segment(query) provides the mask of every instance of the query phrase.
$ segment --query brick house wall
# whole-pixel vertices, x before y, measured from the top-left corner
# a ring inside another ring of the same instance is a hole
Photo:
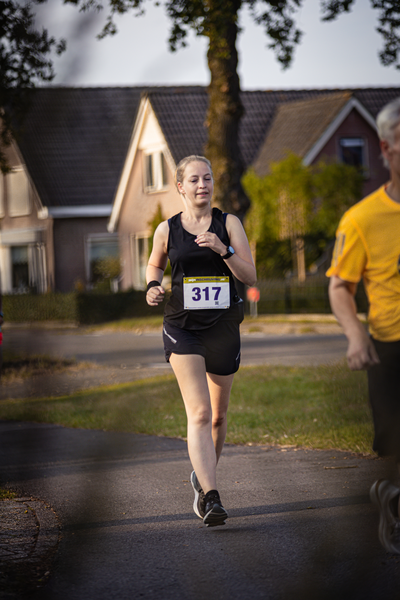
[[[74,290],[77,284],[82,284],[85,288],[88,280],[88,268],[87,241],[90,236],[94,234],[103,234],[107,237],[107,227],[108,217],[96,217],[84,218],[72,218],[54,219],[54,241],[55,271],[55,289],[59,292],[69,292]]]

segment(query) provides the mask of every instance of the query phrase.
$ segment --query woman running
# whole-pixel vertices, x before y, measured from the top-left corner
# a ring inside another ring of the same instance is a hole
[[[227,412],[234,373],[238,370],[240,361],[240,323],[243,319],[243,302],[236,292],[233,275],[244,284],[253,285],[256,280],[256,271],[245,232],[238,218],[211,207],[213,191],[213,176],[210,162],[202,156],[189,156],[180,161],[175,174],[175,182],[184,204],[184,211],[161,223],[155,231],[153,247],[147,268],[147,303],[153,307],[163,301],[165,292],[160,284],[169,258],[172,272],[172,294],[164,309],[163,336],[166,360],[170,362],[178,382],[186,410],[188,451],[193,469],[190,479],[195,493],[194,510],[207,526],[223,525],[228,515],[222,504],[217,490],[216,469],[225,441],[227,426]]]

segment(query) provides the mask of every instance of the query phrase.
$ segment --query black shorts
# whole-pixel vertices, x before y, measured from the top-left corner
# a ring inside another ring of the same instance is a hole
[[[374,426],[374,438],[373,449],[381,456],[394,456],[397,462],[400,462],[400,341],[390,342],[383,342],[372,339],[381,363],[368,370],[368,377],[369,397],[372,411]]]
[[[178,328],[164,321],[163,328],[163,337],[166,362],[169,362],[170,354],[197,354],[204,357],[206,366],[206,372],[218,375],[229,375],[235,373],[239,368],[241,352],[239,324],[233,320],[223,320],[218,322],[209,328],[198,330],[191,330]]]

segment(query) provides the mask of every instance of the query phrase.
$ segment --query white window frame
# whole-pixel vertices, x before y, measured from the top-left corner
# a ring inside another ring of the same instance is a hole
[[[148,150],[143,152],[143,175],[144,189],[146,193],[153,193],[161,191],[165,191],[168,189],[167,176],[167,162],[164,154],[162,150]],[[151,160],[152,170],[152,176],[153,182],[149,186],[148,179],[148,161]]]
[[[16,229],[0,231],[0,276],[2,293],[21,293],[13,289],[12,282],[12,256],[11,248],[15,246],[28,246],[29,287],[36,286],[37,293],[45,293],[48,288],[47,257],[46,236],[46,230],[43,228],[32,228],[30,229]],[[25,291],[31,291],[28,287]]]

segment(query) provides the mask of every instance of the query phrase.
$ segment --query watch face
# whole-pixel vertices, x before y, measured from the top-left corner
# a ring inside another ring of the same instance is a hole
[[[228,248],[228,252],[232,254],[234,254],[235,251],[234,250],[232,246],[229,246]]]

